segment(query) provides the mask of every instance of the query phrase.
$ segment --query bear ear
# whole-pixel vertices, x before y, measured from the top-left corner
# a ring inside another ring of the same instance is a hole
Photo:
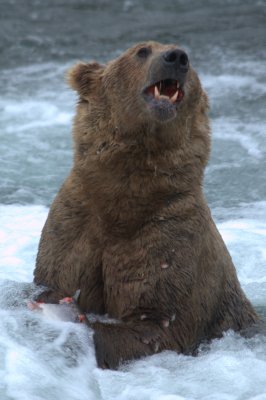
[[[104,69],[104,66],[96,62],[86,63],[81,62],[75,65],[68,71],[67,76],[67,80],[70,86],[75,90],[82,96],[88,96],[99,83],[100,78],[102,73]]]

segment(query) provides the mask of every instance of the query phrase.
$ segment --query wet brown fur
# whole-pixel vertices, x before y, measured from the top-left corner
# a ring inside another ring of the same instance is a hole
[[[213,221],[202,191],[203,175],[210,151],[210,132],[207,114],[208,101],[195,71],[190,66],[185,85],[185,96],[178,108],[176,118],[162,124],[152,117],[140,94],[149,77],[150,66],[159,53],[173,47],[152,42],[133,46],[118,58],[104,66],[97,63],[79,63],[69,73],[69,83],[80,95],[74,126],[74,139],[75,151],[73,168],[54,201],[42,233],[35,271],[35,283],[49,286],[54,292],[49,293],[53,299],[72,294],[81,289],[79,305],[83,311],[109,315],[121,322],[109,325],[98,322],[94,324],[96,355],[99,366],[116,368],[121,362],[168,349],[186,353],[194,350],[202,339],[209,339],[221,336],[223,331],[230,329],[238,331],[249,326],[259,319],[240,287],[231,258]],[[150,47],[152,52],[148,59],[139,59],[135,53],[144,45]]]

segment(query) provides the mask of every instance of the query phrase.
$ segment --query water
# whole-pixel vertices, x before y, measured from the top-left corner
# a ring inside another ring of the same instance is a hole
[[[114,57],[135,42],[150,39],[166,42],[179,42],[186,48],[210,98],[213,135],[213,148],[205,179],[205,192],[214,217],[232,255],[242,286],[255,307],[266,318],[266,171],[265,110],[266,100],[265,69],[266,2],[262,0],[212,0],[180,0],[172,1],[126,0],[122,1],[60,0],[0,0],[0,169],[1,173],[0,188],[0,400],[7,400],[88,400],[174,400],[187,399],[222,400],[243,399],[266,400],[266,338],[261,336],[246,340],[231,332],[226,333],[224,338],[202,348],[199,357],[194,358],[167,352],[128,365],[118,372],[99,370],[96,366],[91,335],[81,325],[62,322],[46,321],[25,309],[27,299],[35,288],[31,284],[39,236],[50,204],[72,163],[71,123],[74,113],[75,95],[64,82],[64,73],[75,61],[95,59],[102,62]]]

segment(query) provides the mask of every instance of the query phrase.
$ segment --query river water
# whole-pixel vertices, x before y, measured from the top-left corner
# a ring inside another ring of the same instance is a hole
[[[167,352],[130,364],[117,372],[99,370],[96,366],[91,336],[81,325],[64,322],[43,320],[37,315],[28,311],[25,306],[28,294],[33,289],[31,284],[38,241],[51,202],[72,164],[71,126],[76,98],[64,81],[65,70],[76,61],[95,59],[102,62],[112,59],[134,43],[148,39],[181,44],[188,52],[193,65],[197,70],[210,99],[213,137],[212,154],[205,176],[205,192],[215,220],[231,253],[243,288],[258,311],[265,315],[266,303],[266,153],[265,126],[266,94],[266,4],[265,0],[157,0],[0,0],[0,266],[0,400],[174,400],[187,399],[222,400],[243,399],[266,400],[266,337],[260,336],[250,339],[244,339],[229,331],[224,337],[201,349],[199,357],[194,358]]]

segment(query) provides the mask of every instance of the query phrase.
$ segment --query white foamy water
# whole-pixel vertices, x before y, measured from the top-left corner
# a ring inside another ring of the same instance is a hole
[[[0,202],[30,204],[28,203],[43,204],[48,204],[62,181],[62,177],[71,164],[71,124],[74,112],[74,92],[67,87],[64,77],[69,65],[48,64],[33,65],[26,67],[19,67],[9,70],[2,70],[2,80],[8,82],[4,97],[0,95],[0,140],[1,144],[0,163],[1,172],[0,193]],[[60,157],[61,162],[57,163]]]
[[[172,352],[165,352],[130,364],[117,371],[103,371],[96,367],[92,337],[92,332],[82,325],[66,322],[45,320],[40,315],[27,310],[26,304],[35,289],[32,283],[34,264],[40,233],[49,209],[41,206],[0,206],[0,400],[7,400],[176,400],[187,399],[222,400],[245,399],[266,400],[266,337],[259,335],[251,339],[245,339],[232,332],[227,332],[223,339],[213,341],[210,345],[202,347],[198,357],[178,355]],[[253,304],[265,313],[266,297],[266,217],[266,202],[260,202],[252,206],[252,213],[246,205],[238,210],[237,218],[231,218],[218,225],[235,263],[241,283]]]

